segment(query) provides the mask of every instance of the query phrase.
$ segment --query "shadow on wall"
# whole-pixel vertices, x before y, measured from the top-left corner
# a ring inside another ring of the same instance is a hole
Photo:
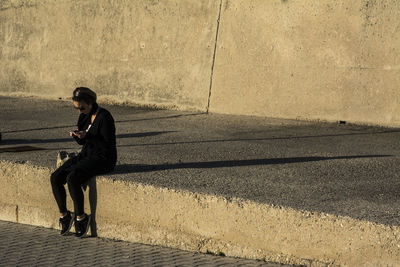
[[[169,164],[143,165],[145,164],[126,164],[118,165],[113,173],[114,174],[124,174],[146,172],[151,172],[168,170],[181,169],[194,169],[205,168],[209,169],[216,168],[226,168],[233,167],[250,166],[265,165],[284,164],[299,163],[329,160],[354,159],[359,158],[370,158],[387,157],[391,157],[391,155],[358,155],[354,156],[347,156],[325,157],[303,157],[281,158],[250,159],[248,160],[232,160],[220,161],[198,162],[192,162]]]

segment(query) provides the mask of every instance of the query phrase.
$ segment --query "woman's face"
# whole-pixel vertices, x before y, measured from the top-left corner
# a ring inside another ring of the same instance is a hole
[[[80,113],[89,114],[92,108],[92,106],[91,104],[87,104],[87,103],[81,100],[82,101],[73,101],[74,108],[79,110]]]

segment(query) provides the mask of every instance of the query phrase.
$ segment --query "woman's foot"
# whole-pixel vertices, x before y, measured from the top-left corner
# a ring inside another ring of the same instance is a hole
[[[75,229],[76,231],[75,236],[80,238],[84,237],[87,233],[89,229],[90,225],[91,217],[90,215],[85,214],[82,216],[78,216],[80,217],[75,220]]]
[[[61,233],[59,234],[63,235],[63,236],[68,234],[71,228],[74,221],[75,217],[74,213],[72,213],[69,211],[67,211],[66,214],[65,213],[63,217],[60,217],[59,222],[61,229]]]

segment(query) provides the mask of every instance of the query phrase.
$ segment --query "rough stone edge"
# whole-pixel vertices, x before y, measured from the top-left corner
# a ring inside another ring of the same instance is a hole
[[[156,187],[139,183],[116,180],[109,177],[98,177],[97,181],[98,201],[97,216],[98,234],[103,237],[203,252],[209,252],[229,256],[263,260],[288,264],[297,264],[309,266],[392,266],[400,264],[400,228],[396,226],[387,226],[340,216],[302,211],[259,203],[237,198],[232,199],[180,190]],[[52,196],[49,181],[50,169],[31,165],[0,161],[0,220],[4,220],[53,228],[58,228],[56,206]]]

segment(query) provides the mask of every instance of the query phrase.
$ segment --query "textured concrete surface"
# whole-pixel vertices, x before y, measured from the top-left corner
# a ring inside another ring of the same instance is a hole
[[[210,115],[162,110],[146,110],[120,106],[109,106],[109,110],[115,115],[118,141],[119,165],[113,178],[164,187],[181,189],[228,197],[238,197],[258,202],[347,216],[390,225],[399,225],[398,208],[399,204],[397,196],[399,165],[400,130],[393,128],[383,128],[318,123],[240,116]],[[19,153],[0,153],[0,159],[20,163],[28,161],[37,166],[55,168],[58,150],[76,151],[81,148],[69,139],[68,132],[75,126],[78,115],[69,102],[59,101],[47,101],[30,98],[21,99],[0,97],[0,117],[3,140],[0,144],[1,148],[24,145],[40,147],[47,150]]]
[[[285,118],[336,121],[342,120],[359,123],[400,127],[399,91],[400,79],[400,2],[393,0],[322,0],[274,0],[268,1],[256,0],[146,1],[107,0],[95,1],[67,1],[5,0],[0,2],[0,95],[33,95],[52,98],[69,97],[71,89],[77,86],[88,86],[98,92],[103,101],[134,103],[185,110],[209,110],[219,113],[251,115]]]
[[[111,266],[208,266],[212,266],[273,267],[283,266],[283,265],[250,260],[208,255],[170,249],[162,247],[151,246],[134,243],[124,242],[119,242],[107,239],[91,238],[78,239],[73,236],[60,236],[58,231],[37,227],[0,221],[0,266]]]
[[[206,253],[223,254],[229,256],[308,266],[397,266],[400,261],[400,228],[396,226],[386,226],[339,216],[307,211],[297,211],[290,208],[256,203],[245,199],[233,198],[229,199],[222,197],[180,190],[156,187],[133,182],[113,180],[110,176],[97,178],[97,192],[96,231],[99,236]],[[57,228],[57,214],[50,187],[43,186],[48,182],[49,170],[45,168],[39,169],[33,166],[0,162],[0,183],[5,186],[2,191],[9,192],[12,198],[0,195],[0,219],[29,224]],[[15,218],[7,218],[13,209]],[[9,185],[15,185],[16,191],[12,192]],[[17,204],[7,204],[13,201]]]
[[[6,0],[0,2],[0,91],[8,93],[18,92],[49,97],[70,97],[70,88],[84,85],[96,89],[100,96],[116,102],[131,102],[164,106],[206,110],[207,104],[217,22],[219,11],[219,1],[208,0],[196,1],[187,0],[149,1],[113,1],[109,0],[93,1],[61,1],[48,0],[42,1]]]
[[[384,125],[399,125],[400,121],[398,100],[400,79],[400,27],[400,2],[393,0],[364,1],[328,0],[293,1],[275,0],[270,1],[224,0],[222,9],[216,56],[211,104],[211,111],[233,114],[262,115],[272,117],[314,119],[321,119],[333,121],[343,120]]]
[[[117,170],[112,174],[97,179],[98,202],[97,209],[97,229],[100,236],[199,251],[222,252],[226,255],[262,259],[284,263],[313,265],[395,265],[399,263],[399,205],[398,201],[399,131],[395,129],[281,120],[243,116],[210,115],[160,110],[139,109],[120,106],[107,106],[116,119],[119,159]],[[24,145],[36,146],[47,150],[14,153],[6,152],[0,153],[1,202],[1,219],[56,228],[57,211],[48,180],[51,170],[55,167],[57,150],[75,150],[80,148],[69,139],[68,132],[75,123],[77,116],[70,102],[7,98],[1,97],[0,102],[3,139],[0,149]]]

